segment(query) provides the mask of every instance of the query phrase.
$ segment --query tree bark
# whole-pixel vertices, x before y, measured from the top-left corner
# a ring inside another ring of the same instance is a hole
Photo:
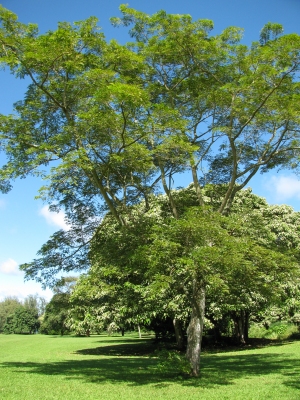
[[[182,350],[184,346],[184,340],[183,333],[180,321],[179,320],[174,318],[173,321],[173,322],[175,333],[177,348],[180,350]]]
[[[244,318],[244,333],[245,341],[248,342],[249,336],[249,325],[250,313],[249,311],[245,311]]]
[[[192,308],[191,317],[187,331],[187,348],[186,357],[190,363],[191,369],[190,376],[199,377],[200,367],[201,343],[202,339],[204,322],[205,304],[205,289],[204,285],[194,280],[193,285]]]
[[[235,332],[234,332],[236,340],[241,344],[245,344],[248,340],[249,321],[250,313],[249,311],[241,310],[238,312],[234,313],[233,317]]]
[[[200,206],[203,206],[205,204],[203,199],[200,185],[198,179],[196,166],[194,161],[192,157],[191,160],[191,164],[190,162],[192,174],[194,186],[197,195],[198,201]]]
[[[140,325],[136,326],[138,327],[139,339],[143,338],[142,337],[141,332]]]
[[[180,218],[179,217],[177,209],[172,195],[171,191],[168,187],[166,181],[165,173],[164,168],[161,162],[159,162],[159,166],[161,173],[161,179],[164,190],[168,197],[170,206],[173,214],[176,219]]]

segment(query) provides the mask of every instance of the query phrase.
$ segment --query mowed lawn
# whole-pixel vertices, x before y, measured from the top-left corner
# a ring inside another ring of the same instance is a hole
[[[293,400],[300,399],[300,342],[287,342],[262,348],[213,353],[205,352],[202,357],[202,370],[200,379],[185,378],[173,372],[159,372],[157,359],[151,356],[153,345],[151,339],[139,339],[131,335],[123,337],[93,336],[89,338],[45,336],[41,335],[24,336],[20,335],[0,335],[0,399],[30,400],[57,399],[61,400],[110,399],[185,399],[213,400],[218,399],[279,399]]]

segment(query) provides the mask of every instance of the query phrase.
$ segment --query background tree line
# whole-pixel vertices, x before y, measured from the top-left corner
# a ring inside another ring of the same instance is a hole
[[[11,334],[9,333],[22,334],[30,334],[37,333],[41,323],[41,318],[45,312],[46,304],[46,300],[42,297],[36,294],[37,295],[28,295],[23,302],[16,297],[6,297],[0,303],[0,333]]]

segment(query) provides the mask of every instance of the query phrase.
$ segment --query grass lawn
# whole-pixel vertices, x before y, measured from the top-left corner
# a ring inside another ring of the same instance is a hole
[[[151,340],[146,338],[140,340],[134,336],[117,337],[93,336],[89,338],[45,336],[41,335],[24,336],[20,335],[0,335],[0,400],[7,400],[46,400],[125,399],[170,399],[174,400],[199,399],[203,400],[228,399],[262,400],[267,399],[293,400],[300,399],[300,341],[282,343],[260,348],[216,353],[204,352],[201,360],[202,366],[201,379],[184,378],[177,374],[160,372],[157,367],[157,359],[149,356],[153,349]]]

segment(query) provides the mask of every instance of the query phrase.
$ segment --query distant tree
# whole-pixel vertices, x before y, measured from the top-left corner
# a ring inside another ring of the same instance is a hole
[[[44,317],[40,329],[40,333],[45,334],[57,334],[64,335],[65,333],[70,331],[69,327],[66,322],[69,312],[70,306],[69,301],[71,293],[76,282],[77,278],[73,277],[63,277],[57,284],[53,289],[54,295],[46,307]]]
[[[14,312],[13,314],[8,317],[3,329],[4,333],[25,334],[31,334],[36,332],[39,327],[38,315],[35,310],[25,308],[24,306],[20,305]]]
[[[23,304],[26,309],[34,310],[38,315],[39,316],[43,315],[45,311],[45,308],[47,303],[45,298],[41,297],[37,294],[31,295],[30,293],[24,300]]]
[[[7,320],[8,317],[14,314],[15,310],[22,304],[17,297],[7,297],[2,301],[0,303],[0,333],[3,332],[4,326],[6,324]]]
[[[55,294],[68,294],[70,295],[73,291],[76,284],[78,278],[73,276],[69,276],[67,277],[63,277],[58,281],[57,281],[55,286],[52,289]]]
[[[45,334],[58,334],[63,335],[67,332],[69,332],[69,329],[66,324],[66,320],[68,315],[69,303],[69,295],[65,294],[55,294],[50,301],[46,307],[45,313],[40,329],[40,333]]]

